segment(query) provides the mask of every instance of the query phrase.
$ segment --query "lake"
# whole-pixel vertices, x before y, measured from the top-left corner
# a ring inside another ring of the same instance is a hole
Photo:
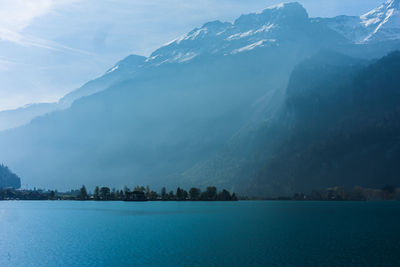
[[[400,266],[400,202],[307,202],[251,201],[229,202],[140,202],[16,201],[0,201],[0,266],[180,266]]]

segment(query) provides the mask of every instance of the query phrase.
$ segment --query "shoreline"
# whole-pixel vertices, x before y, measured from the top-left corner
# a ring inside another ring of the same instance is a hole
[[[0,199],[0,203],[8,201],[21,201],[19,202],[28,201],[33,201],[38,202],[43,201],[60,202],[64,201],[77,202],[127,202],[125,203],[134,202],[192,202],[202,202],[206,203],[213,202],[218,202],[222,203],[231,202],[333,202],[339,203],[344,202],[400,202],[400,200],[307,200],[285,199],[240,199],[232,201],[232,200],[228,201],[218,200],[142,200],[144,201],[134,200],[127,201],[125,200],[90,200],[68,199]]]

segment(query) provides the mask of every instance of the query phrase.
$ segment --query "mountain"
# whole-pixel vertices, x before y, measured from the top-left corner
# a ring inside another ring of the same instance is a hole
[[[79,88],[66,95],[57,102],[51,103],[40,103],[28,105],[24,107],[12,110],[0,111],[0,131],[15,128],[27,124],[33,119],[44,115],[53,112],[69,108],[74,101],[80,98],[88,96],[104,90],[116,82],[133,77],[135,74],[141,67],[145,61],[145,57],[134,55],[130,55],[119,62],[102,76],[94,80],[88,82]],[[117,68],[122,65],[121,69]]]
[[[114,83],[133,78],[136,72],[144,68],[155,67],[167,63],[183,63],[191,60],[198,56],[235,54],[262,47],[277,47],[282,42],[290,42],[299,32],[303,31],[310,35],[323,31],[319,25],[310,23],[306,10],[299,3],[290,3],[269,8],[258,14],[243,15],[233,23],[216,21],[208,23],[170,42],[154,52],[149,58],[133,55],[129,56],[112,67],[102,76],[88,83],[66,95],[57,103],[47,103],[30,105],[19,109],[0,112],[0,131],[5,129],[14,128],[28,123],[34,118],[51,112],[68,108],[75,100],[101,91],[109,87]],[[327,38],[325,42],[332,41]]]
[[[146,57],[135,55],[130,55],[116,64],[116,65],[111,68],[102,76],[94,80],[90,81],[84,85],[80,88],[75,90],[61,98],[59,102],[59,106],[63,108],[69,108],[74,101],[83,97],[89,96],[102,91],[107,88],[111,86],[113,83],[122,81],[125,79],[133,78],[135,75],[145,63]]]
[[[69,108],[74,101],[82,97],[88,96],[106,89],[115,83],[130,79],[144,68],[154,67],[167,63],[184,63],[197,57],[235,54],[263,47],[273,47],[287,44],[296,39],[299,32],[318,35],[328,27],[334,31],[329,38],[326,34],[322,42],[342,43],[345,47],[340,51],[345,54],[357,53],[358,57],[380,57],[395,48],[400,46],[399,0],[390,0],[384,4],[360,17],[348,16],[340,16],[333,18],[309,18],[305,9],[298,3],[289,3],[277,5],[266,9],[259,13],[243,15],[233,23],[216,21],[210,22],[170,42],[154,52],[151,56],[147,58],[140,56],[132,55],[119,62],[111,68],[102,76],[88,83],[66,95],[56,103],[33,104],[19,109],[0,112],[0,131],[20,126],[28,123],[34,118],[59,110]],[[395,43],[386,44],[386,48],[357,47],[349,48],[348,42],[357,44],[361,43],[380,44],[384,41],[395,41]]]
[[[19,177],[15,174],[10,171],[9,168],[1,164],[0,165],[0,189],[3,188],[13,188],[17,189],[21,187],[21,182]]]
[[[317,18],[313,20],[316,22],[321,23],[326,25],[344,36],[348,39],[356,43],[370,43],[395,40],[400,39],[400,0],[388,0],[388,1],[376,8],[359,17],[351,16],[340,16],[333,18]]]
[[[362,22],[365,28],[367,28],[370,33],[365,37],[364,42],[374,42],[384,40],[394,40],[400,38],[400,0],[388,0],[386,3],[371,11],[361,16]]]
[[[50,112],[52,112],[58,109],[57,103],[42,103],[38,104],[34,104],[25,106],[17,109],[11,110],[0,111],[0,131],[6,130],[27,124],[34,118]]]
[[[191,60],[200,55],[231,55],[240,53],[263,47],[276,47],[287,44],[295,40],[310,41],[312,35],[319,35],[322,31],[321,42],[345,42],[345,40],[333,32],[328,34],[327,28],[315,23],[311,23],[307,13],[303,6],[298,3],[288,3],[270,7],[259,13],[243,15],[233,22],[235,23],[215,21],[204,24],[201,28],[197,28],[190,32],[170,42],[154,52],[148,59],[147,62],[158,65],[166,63],[183,62]]]
[[[240,131],[219,153],[184,173],[183,179],[199,180],[206,184],[217,180],[217,185],[225,186],[227,182],[236,184],[236,189],[262,196],[290,195],[296,192],[309,192],[314,189],[319,189],[338,185],[351,188],[357,185],[375,188],[380,188],[387,184],[400,185],[398,179],[400,151],[400,142],[398,138],[400,131],[399,109],[400,93],[398,85],[400,81],[400,52],[395,52],[375,62],[370,63],[331,52],[323,52],[316,55],[296,67],[292,74],[284,99],[272,116],[269,112],[263,112],[264,118],[256,120]]]
[[[292,145],[287,139],[291,138],[294,148],[300,147],[300,137],[308,128],[300,125],[315,125],[318,120],[324,121],[323,112],[318,118],[302,116],[306,110],[320,100],[311,97],[319,92],[318,88],[329,88],[331,94],[345,87],[362,97],[363,92],[352,90],[352,84],[336,84],[342,81],[358,81],[354,77],[370,64],[371,57],[380,56],[400,46],[397,42],[356,44],[324,23],[309,18],[304,8],[298,3],[288,3],[269,8],[259,13],[244,15],[232,23],[210,22],[176,39],[154,51],[149,58],[129,57],[115,65],[102,77],[87,84],[78,91],[60,101],[67,103],[66,108],[37,118],[25,126],[0,132],[0,159],[24,177],[24,182],[30,186],[64,189],[75,188],[84,184],[90,188],[99,185],[122,187],[143,184],[156,188],[181,186],[185,187],[215,185],[246,194],[269,195],[303,189],[294,182],[301,183],[301,177],[289,175],[282,170],[288,171],[297,166],[294,157],[289,165],[280,165]],[[291,105],[291,99],[304,91],[304,104]],[[341,97],[334,97],[330,103],[329,110],[340,102]],[[280,158],[276,170],[268,167]],[[312,188],[312,182],[304,182],[304,188]],[[325,128],[315,130],[315,137],[321,138],[318,134]],[[367,178],[365,185],[375,180]],[[328,178],[326,183],[338,181]],[[353,54],[361,59],[348,57]]]
[[[398,137],[400,133],[399,107],[400,99],[399,83],[400,79],[400,52],[395,52],[365,67],[360,67],[356,65],[346,65],[330,68],[323,65],[308,65],[294,71],[287,90],[286,109],[286,124],[290,132],[283,148],[276,152],[273,159],[267,162],[261,170],[256,179],[264,179],[268,177],[280,177],[280,182],[287,181],[294,190],[299,191],[309,190],[313,187],[322,188],[333,185],[339,185],[349,187],[360,185],[375,188],[380,188],[387,184],[399,185],[398,174],[399,170],[400,143]],[[317,79],[312,79],[316,73],[321,77]]]
[[[109,185],[146,184],[157,186],[161,184],[178,185],[173,177],[179,177],[180,173],[213,154],[247,122],[256,102],[278,90],[282,91],[287,85],[289,76],[294,66],[323,47],[332,48],[346,40],[327,27],[311,23],[305,10],[298,4],[286,4],[270,8],[261,13],[242,16],[231,25],[224,24],[223,29],[229,31],[222,37],[217,30],[219,23],[204,24],[201,31],[206,35],[189,33],[182,41],[176,40],[154,52],[141,67],[118,64],[112,68],[107,76],[122,75],[127,78],[113,84],[106,90],[75,101],[70,108],[43,116],[32,121],[29,125],[0,133],[0,157],[21,174],[27,184],[43,187],[53,186],[61,189],[79,185],[84,181],[89,187],[100,183]],[[177,59],[177,55],[184,55],[188,53],[198,53],[196,57],[182,61]],[[216,37],[225,45],[218,45],[221,49],[217,51],[212,46]],[[277,41],[254,45],[263,39],[273,39]],[[247,33],[236,40],[231,35]],[[248,33],[254,27],[254,34]]]

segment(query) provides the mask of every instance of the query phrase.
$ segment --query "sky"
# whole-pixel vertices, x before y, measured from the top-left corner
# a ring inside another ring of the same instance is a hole
[[[0,110],[12,109],[33,103],[56,101],[65,94],[79,87],[88,81],[102,75],[118,61],[131,54],[135,54],[147,56],[158,47],[183,34],[212,20],[232,21],[240,15],[260,11],[271,5],[283,2],[282,0],[131,0],[0,0]],[[332,17],[338,15],[360,15],[378,6],[385,0],[300,0],[311,17]]]

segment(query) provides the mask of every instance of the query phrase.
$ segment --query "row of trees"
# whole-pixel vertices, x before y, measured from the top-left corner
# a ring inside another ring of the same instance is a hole
[[[148,187],[140,186],[136,186],[132,191],[126,186],[121,190],[111,189],[108,187],[102,187],[96,186],[94,190],[93,194],[89,194],[84,184],[79,191],[76,199],[83,200],[87,200],[91,199],[96,200],[126,200],[128,195],[132,193],[135,194],[143,194],[146,200],[155,201],[155,200],[172,201],[184,201],[188,200],[195,201],[236,201],[237,197],[235,193],[231,193],[224,189],[222,191],[218,192],[217,188],[213,186],[207,187],[203,193],[200,188],[192,188],[188,191],[185,190],[179,187],[175,190],[168,191],[164,186],[159,194]]]
[[[326,200],[341,201],[361,201],[372,200],[376,201],[385,200],[400,200],[400,189],[390,185],[387,185],[380,189],[365,188],[357,186],[351,190],[347,190],[342,187],[336,187],[328,188],[324,190],[317,191],[315,190],[308,194],[298,193],[293,196],[292,200],[313,200],[322,201]]]
[[[197,188],[192,188],[188,191],[179,187],[174,191],[172,190],[168,192],[164,186],[159,194],[148,187],[137,186],[131,190],[127,186],[122,190],[117,190],[106,187],[96,187],[93,193],[89,193],[84,185],[78,190],[72,190],[68,192],[61,193],[56,191],[36,189],[32,190],[18,190],[10,188],[4,189],[0,189],[0,200],[81,200],[101,200],[105,201],[118,200],[139,201],[148,200],[153,201],[157,200],[164,201],[234,201],[238,199],[235,193],[232,194],[226,190],[218,191],[216,187],[207,187],[204,192]],[[400,188],[396,188],[388,185],[380,189],[375,189],[356,187],[348,191],[341,187],[335,187],[317,191],[312,191],[310,194],[298,193],[291,197],[267,198],[270,200],[298,200],[321,201],[327,201],[331,200],[336,201],[340,200],[349,201],[372,200],[400,200]],[[242,197],[240,199],[245,200],[250,198]]]

